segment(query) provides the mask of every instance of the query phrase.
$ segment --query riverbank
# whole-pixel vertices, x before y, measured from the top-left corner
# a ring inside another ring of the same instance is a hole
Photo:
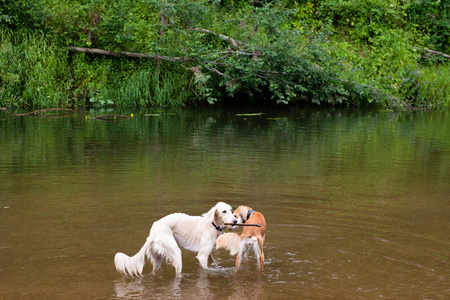
[[[391,3],[383,0],[355,1],[314,1],[265,3],[189,1],[183,0],[176,3],[131,1],[124,3],[118,1],[108,6],[97,1],[55,1],[22,0],[0,7],[0,107],[16,108],[133,107],[175,107],[220,104],[246,105],[250,103],[269,104],[307,104],[401,110],[450,107],[449,25],[443,21],[450,12],[450,4],[438,1],[406,2]]]

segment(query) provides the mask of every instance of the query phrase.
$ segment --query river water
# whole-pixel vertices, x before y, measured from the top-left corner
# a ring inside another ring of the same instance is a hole
[[[450,111],[396,113],[325,109],[293,108],[257,111],[205,110],[147,111],[80,111],[61,117],[25,116],[18,118],[0,110],[0,299],[317,299],[330,298],[353,299],[449,299],[450,292]],[[166,264],[153,276],[147,268],[144,277],[132,279],[117,275],[112,260],[116,251],[134,255],[144,243],[153,222],[175,211],[199,216],[220,201],[225,201],[234,207],[244,204],[264,214],[267,222],[264,273],[258,273],[254,255],[250,257],[234,275],[234,259],[224,250],[212,252],[218,263],[207,270],[200,269],[194,253],[183,251],[183,275],[175,279],[173,267]],[[94,120],[92,116],[117,113],[134,117],[112,121]]]

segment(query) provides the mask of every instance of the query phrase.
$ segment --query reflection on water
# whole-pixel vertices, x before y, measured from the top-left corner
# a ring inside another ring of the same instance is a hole
[[[180,277],[176,277],[173,279],[166,280],[163,284],[159,283],[153,282],[156,280],[148,280],[147,281],[148,277],[142,277],[129,280],[122,278],[117,280],[114,288],[115,294],[113,298],[120,299],[147,299],[152,296],[157,295],[161,298],[169,299],[173,298],[177,298],[181,299],[180,287],[181,279]],[[196,296],[197,291],[191,294]],[[156,289],[156,293],[152,290]],[[152,288],[155,286],[157,288]]]
[[[379,113],[353,111],[293,109],[288,111],[268,110],[257,116],[238,115],[230,111],[188,111],[162,112],[116,111],[124,115],[134,114],[134,118],[113,122],[106,122],[90,119],[96,112],[77,112],[73,115],[49,119],[0,115],[0,287],[0,299],[109,299],[240,299],[315,298],[370,299],[374,298],[441,299],[450,297],[450,112]],[[244,204],[264,213],[267,223],[264,272],[259,274],[253,256],[244,262],[238,273],[234,274],[234,259],[224,250],[213,252],[218,264],[207,270],[200,269],[194,253],[183,251],[183,277],[176,278],[172,267],[165,265],[159,272],[135,279],[123,278],[114,271],[113,259],[115,252],[136,253],[143,244],[154,221],[173,212],[183,212],[193,215],[203,214],[218,201],[224,201],[235,207]]]
[[[147,299],[151,298],[170,299],[208,299],[219,298],[242,299],[263,299],[267,296],[265,290],[266,285],[263,279],[263,275],[256,273],[248,274],[250,273],[236,275],[232,274],[233,270],[232,268],[227,269],[218,267],[213,267],[209,270],[199,269],[196,274],[185,274],[181,277],[168,276],[164,278],[160,275],[149,275],[139,278],[123,278],[117,279],[114,288],[115,292],[112,299]]]

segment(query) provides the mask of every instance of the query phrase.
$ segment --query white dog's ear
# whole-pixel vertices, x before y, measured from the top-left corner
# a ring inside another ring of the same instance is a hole
[[[216,207],[214,215],[214,223],[218,226],[222,226],[224,224],[223,220],[221,216],[221,212]]]

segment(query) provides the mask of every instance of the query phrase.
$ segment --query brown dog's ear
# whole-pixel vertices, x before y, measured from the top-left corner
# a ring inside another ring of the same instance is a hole
[[[243,223],[245,223],[247,220],[248,208],[245,206],[240,206],[239,209],[239,214]]]

